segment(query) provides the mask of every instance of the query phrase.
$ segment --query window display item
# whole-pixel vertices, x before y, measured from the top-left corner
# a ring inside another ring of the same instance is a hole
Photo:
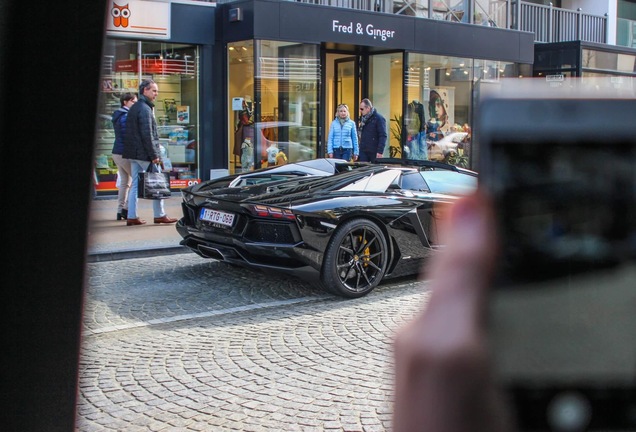
[[[182,105],[178,105],[180,106],[177,106],[177,124],[188,124],[189,122],[189,106]]]
[[[244,172],[253,169],[254,165],[254,157],[252,140],[250,138],[246,138],[241,145],[241,166]]]

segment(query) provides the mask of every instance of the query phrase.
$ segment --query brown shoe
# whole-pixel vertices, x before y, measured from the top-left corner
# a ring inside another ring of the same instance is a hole
[[[168,224],[174,223],[178,221],[177,220],[176,218],[169,218],[166,214],[165,216],[158,218],[154,218],[154,223],[157,224],[163,223]]]
[[[127,219],[127,226],[140,225],[142,225],[146,223],[146,221],[139,218],[134,218],[136,219]]]

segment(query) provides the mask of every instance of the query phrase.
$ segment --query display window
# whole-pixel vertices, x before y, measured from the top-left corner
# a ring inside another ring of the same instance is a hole
[[[317,146],[318,96],[320,75],[319,46],[315,45],[270,41],[249,41],[229,43],[227,52],[228,72],[228,138],[229,169],[230,173],[243,172],[267,166],[317,158]]]
[[[260,40],[245,40],[227,44],[228,91],[228,117],[227,121],[228,171],[232,173],[249,171],[270,165],[300,161],[324,156],[327,135],[337,105],[343,103],[349,105],[351,118],[359,123],[358,102],[363,98],[370,98],[375,108],[386,118],[388,141],[383,153],[385,157],[440,161],[468,168],[473,167],[472,136],[472,116],[473,96],[485,87],[500,86],[503,78],[520,76],[520,66],[516,63],[405,52],[401,51],[374,53],[358,56],[348,52],[325,52],[325,65],[320,63],[320,45]],[[325,83],[321,82],[321,68],[325,69]],[[321,91],[324,96],[324,103],[319,102]]]
[[[113,160],[112,153],[115,137],[112,121],[113,114],[121,105],[121,97],[127,93],[138,94],[139,84],[145,79],[152,79],[158,84],[159,94],[155,104],[155,113],[161,145],[162,157],[165,161],[164,168],[170,172],[171,187],[177,189],[188,186],[200,180],[197,160],[199,139],[198,116],[199,98],[198,79],[198,47],[190,45],[106,39],[105,44],[101,80],[101,90],[99,102],[97,131],[95,143],[95,167],[98,192],[109,192],[116,191],[118,186],[117,166]]]
[[[404,158],[439,161],[467,168],[473,165],[471,148],[472,140],[471,108],[473,103],[472,98],[475,85],[483,86],[499,86],[501,78],[518,76],[513,63],[446,56],[408,53],[406,83],[406,108],[404,117],[392,122],[393,134],[403,136]]]
[[[374,54],[369,56],[368,89],[368,95],[362,94],[360,99],[369,98],[378,113],[385,117],[386,123],[388,140],[383,153],[383,157],[400,158],[404,157],[401,141],[395,131],[396,122],[402,117],[402,93],[404,78],[403,67],[404,52],[395,52],[394,53]]]

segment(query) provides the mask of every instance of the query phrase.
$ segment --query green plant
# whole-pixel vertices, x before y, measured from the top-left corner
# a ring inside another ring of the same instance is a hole
[[[402,137],[402,131],[403,117],[404,116],[395,114],[393,118],[390,119],[390,121],[395,123],[395,125],[391,126],[391,133],[393,138],[399,142],[397,143],[401,143]]]
[[[389,157],[394,158],[402,158],[402,119],[403,119],[402,115],[396,115],[389,121],[396,123],[391,126],[391,134],[393,138],[397,141],[397,145],[391,144],[389,146],[389,150],[390,154]]]
[[[467,153],[462,149],[458,149],[457,151],[453,151],[448,154],[445,158],[444,162],[448,164],[457,166],[463,168],[469,168],[469,159]]]

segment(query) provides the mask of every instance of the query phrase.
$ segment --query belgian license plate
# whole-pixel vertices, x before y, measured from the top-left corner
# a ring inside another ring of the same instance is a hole
[[[206,208],[201,208],[200,219],[208,222],[216,223],[231,227],[233,223],[235,215],[234,214]]]

